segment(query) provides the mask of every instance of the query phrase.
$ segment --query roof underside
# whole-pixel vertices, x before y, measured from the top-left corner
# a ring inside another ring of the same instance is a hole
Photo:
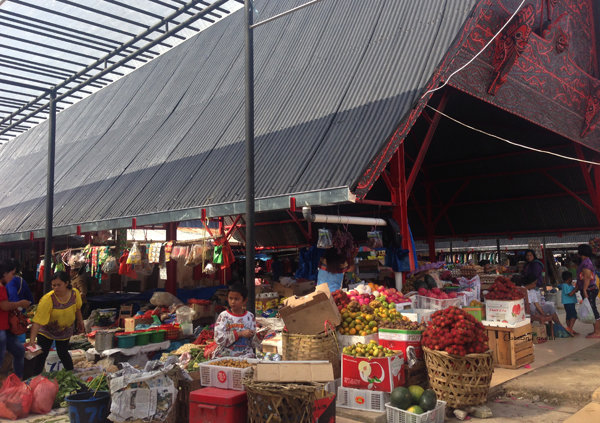
[[[255,29],[255,111],[257,211],[287,208],[290,196],[296,196],[298,204],[330,204],[351,199],[350,191],[368,164],[416,102],[428,80],[458,34],[476,0],[419,1],[399,0],[368,2],[357,0],[327,0]],[[210,216],[243,213],[244,187],[244,93],[243,16],[240,10],[149,63],[59,114],[57,120],[54,227],[57,235],[76,231],[74,225],[82,224],[82,231],[129,226],[135,216],[139,225],[197,218],[204,207]],[[11,182],[0,187],[0,240],[27,239],[31,230],[41,237],[44,224],[47,124],[43,123],[7,144],[0,152],[0,179]],[[261,20],[304,3],[300,0],[256,1]]]

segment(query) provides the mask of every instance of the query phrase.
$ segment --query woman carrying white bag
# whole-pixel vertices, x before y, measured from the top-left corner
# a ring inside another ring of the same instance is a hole
[[[583,298],[583,302],[580,308],[579,317],[584,322],[591,322],[592,319],[588,318],[590,310],[593,313],[594,319],[593,323],[594,327],[594,331],[586,336],[586,338],[600,338],[600,315],[596,306],[596,298],[598,297],[599,289],[596,283],[595,270],[594,266],[591,260],[592,252],[591,246],[587,244],[582,244],[578,246],[578,253],[581,259],[580,263],[577,270],[577,286]]]

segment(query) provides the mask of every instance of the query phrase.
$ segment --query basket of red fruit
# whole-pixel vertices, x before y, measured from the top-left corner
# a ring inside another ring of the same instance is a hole
[[[450,307],[436,312],[432,316],[431,323],[423,333],[422,342],[430,385],[435,391],[439,399],[447,402],[448,406],[456,408],[486,403],[493,371],[493,357],[488,345],[488,340],[484,326],[471,315],[456,307]]]

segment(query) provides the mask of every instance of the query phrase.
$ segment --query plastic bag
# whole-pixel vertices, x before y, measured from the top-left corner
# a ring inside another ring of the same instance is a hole
[[[375,249],[382,248],[383,246],[382,232],[380,231],[368,231],[367,234],[367,243],[370,248]]]
[[[193,317],[195,313],[193,309],[187,306],[182,306],[184,307],[179,307],[176,311],[176,316],[177,322],[181,324],[186,323],[190,323],[193,321]]]
[[[585,298],[581,304],[579,310],[578,314],[579,320],[583,323],[594,324],[596,320],[593,312],[588,298]]]
[[[151,305],[168,307],[174,304],[178,305],[183,304],[177,297],[172,294],[168,292],[155,292],[150,300]]]
[[[31,413],[42,414],[47,414],[52,410],[53,404],[59,389],[58,383],[54,380],[52,381],[42,376],[36,376],[30,383],[30,387],[32,391],[33,401],[31,408]]]
[[[112,256],[111,256],[106,259],[106,260],[102,266],[102,269],[101,269],[103,273],[108,274],[117,273],[118,269],[118,266],[116,258]]]
[[[5,418],[13,420],[25,417],[29,414],[33,399],[33,396],[30,387],[24,383],[14,374],[10,374],[3,383],[0,389],[0,404],[4,405],[0,409],[0,418]]]
[[[317,248],[326,249],[332,248],[333,246],[331,232],[327,229],[320,229],[318,230],[319,236],[318,234]]]
[[[194,267],[202,263],[203,259],[204,252],[204,248],[200,245],[199,244],[197,245],[193,245],[190,250],[190,252],[185,262],[186,267],[187,266]]]
[[[137,243],[138,242],[134,242],[127,258],[127,262],[126,263],[132,265],[141,264],[141,252]]]

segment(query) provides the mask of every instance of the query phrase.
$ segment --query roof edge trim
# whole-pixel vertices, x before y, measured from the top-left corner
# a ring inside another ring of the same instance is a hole
[[[170,222],[200,219],[202,215],[202,210],[206,209],[206,217],[215,217],[236,215],[245,213],[245,200],[204,206],[178,210],[166,211],[142,215],[125,217],[61,226],[53,228],[53,237],[77,234],[77,226],[81,227],[81,232],[90,232],[123,228],[131,228],[132,218],[136,218],[136,225],[142,226],[166,223]],[[291,193],[275,196],[256,198],[255,203],[255,212],[262,212],[288,209],[290,205],[290,198],[295,197],[297,207],[308,206],[322,206],[356,201],[348,186],[339,187],[305,192]],[[38,230],[5,234],[0,234],[0,243],[30,240],[30,235],[32,231],[35,239],[45,238],[45,229]]]

